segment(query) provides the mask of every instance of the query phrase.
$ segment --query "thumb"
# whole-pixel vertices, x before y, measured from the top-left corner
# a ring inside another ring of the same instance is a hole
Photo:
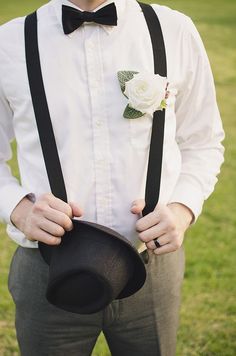
[[[144,208],[145,206],[145,200],[143,199],[139,199],[135,200],[132,204],[130,211],[134,214],[140,214]]]
[[[83,211],[79,205],[77,203],[73,202],[69,202],[68,204],[69,204],[72,210],[72,217],[79,217],[83,215]]]

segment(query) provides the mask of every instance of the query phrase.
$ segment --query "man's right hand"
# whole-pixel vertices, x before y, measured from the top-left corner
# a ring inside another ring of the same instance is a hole
[[[15,208],[11,214],[10,218],[12,222],[19,230],[23,232],[27,239],[34,241],[40,241],[50,245],[56,245],[60,244],[62,236],[68,231],[73,230],[73,224],[71,219],[74,217],[80,217],[83,213],[81,208],[75,203],[67,203],[57,198],[51,193],[41,195],[33,204],[27,197],[23,198]]]

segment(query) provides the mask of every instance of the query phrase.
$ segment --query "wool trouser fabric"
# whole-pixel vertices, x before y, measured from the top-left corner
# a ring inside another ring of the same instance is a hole
[[[8,283],[10,292],[16,305],[16,330],[21,356],[87,356],[91,354],[99,334],[103,331],[109,346],[112,355],[117,356],[174,356],[175,352],[181,287],[184,271],[184,252],[182,248],[175,252],[161,256],[149,255],[149,260],[146,265],[147,273],[147,279],[143,288],[131,297],[114,301],[102,311],[89,315],[80,315],[61,310],[48,303],[45,297],[48,275],[48,267],[43,260],[38,249],[31,249],[18,247],[14,255],[11,263]]]

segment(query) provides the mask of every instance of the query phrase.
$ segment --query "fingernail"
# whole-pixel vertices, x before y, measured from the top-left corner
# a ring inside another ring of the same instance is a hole
[[[73,224],[72,225],[68,231],[72,231],[74,227]]]

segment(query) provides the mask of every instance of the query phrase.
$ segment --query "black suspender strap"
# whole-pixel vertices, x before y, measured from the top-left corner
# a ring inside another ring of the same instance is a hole
[[[153,116],[153,121],[148,165],[145,196],[146,205],[143,211],[143,216],[144,216],[153,211],[159,199],[161,179],[162,160],[163,150],[164,131],[165,119],[165,110],[161,111],[156,111]],[[164,77],[167,77],[167,70],[165,46],[162,32],[159,20],[152,6],[139,2],[143,12],[150,34],[153,49],[154,67],[154,72]]]
[[[50,115],[46,97],[42,75],[39,52],[38,43],[37,17],[37,13],[35,12],[26,17],[25,24],[25,39],[26,61],[29,83],[33,105],[42,150],[51,190],[54,195],[67,203],[67,195],[57,148]]]
[[[35,12],[26,17],[25,24],[25,40],[26,62],[29,82],[35,116],[44,159],[52,194],[66,202],[67,198],[66,190],[52,125],[48,106],[43,82],[38,44],[37,19],[37,13]],[[153,211],[159,199],[162,161],[165,114],[165,110],[161,111],[156,111],[153,116],[153,121],[147,173],[146,189],[145,194],[146,205],[143,211],[143,216]],[[151,6],[143,3],[139,3],[142,9],[150,34],[153,48],[154,64],[154,73],[166,77],[167,73],[166,56],[164,42],[161,28],[158,17]]]

